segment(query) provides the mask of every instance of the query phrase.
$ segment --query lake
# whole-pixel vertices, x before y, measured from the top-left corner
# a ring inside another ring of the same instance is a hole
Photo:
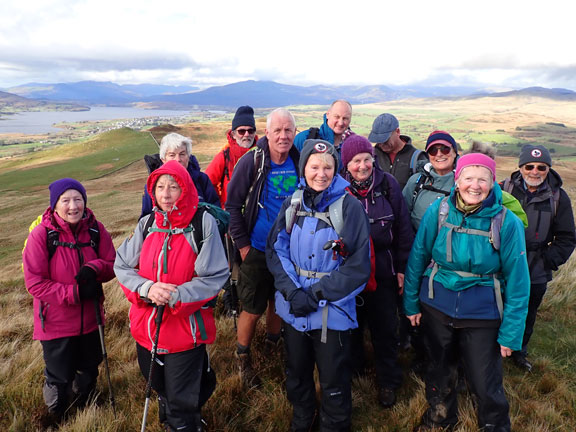
[[[3,115],[0,119],[0,134],[10,133],[31,134],[41,134],[55,132],[60,132],[63,130],[52,126],[54,124],[64,122],[75,123],[73,122],[139,118],[152,117],[181,117],[189,114],[189,111],[166,110],[148,110],[129,107],[93,107],[88,111],[81,111],[77,112],[63,111],[25,112],[12,115]]]

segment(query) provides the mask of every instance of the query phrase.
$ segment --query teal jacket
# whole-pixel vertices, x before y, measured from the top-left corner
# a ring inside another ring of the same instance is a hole
[[[450,229],[445,226],[438,228],[438,217],[441,200],[436,200],[425,213],[416,236],[408,262],[405,278],[404,305],[406,315],[420,314],[420,302],[424,301],[430,306],[452,317],[470,318],[470,316],[459,316],[462,310],[481,312],[473,315],[474,319],[494,319],[490,313],[495,310],[494,279],[485,275],[499,274],[503,303],[503,314],[498,339],[500,345],[516,350],[521,348],[528,305],[530,286],[530,277],[526,257],[524,227],[520,219],[510,211],[506,212],[500,232],[501,240],[500,251],[495,250],[488,237],[456,232],[452,232],[452,261],[447,260],[447,236]],[[458,226],[489,232],[491,220],[502,208],[502,191],[497,183],[478,211],[465,217],[455,206],[455,189],[448,198],[449,210],[446,222]],[[438,264],[439,269],[434,278],[435,299],[428,298],[428,277],[432,271],[430,266],[431,258]],[[459,275],[455,271],[471,273],[477,275],[466,277]],[[482,311],[488,311],[486,316],[482,317]]]

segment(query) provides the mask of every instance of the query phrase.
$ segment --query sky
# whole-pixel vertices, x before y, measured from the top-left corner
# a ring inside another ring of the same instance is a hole
[[[0,5],[0,89],[31,82],[50,83],[91,80],[130,84],[148,83],[207,87],[247,80],[267,80],[296,85],[402,85],[471,86],[497,90],[537,86],[576,89],[576,60],[574,14],[567,0],[549,0],[542,2],[507,0],[473,2],[458,0],[341,1],[303,0],[277,1],[181,0],[1,0]]]

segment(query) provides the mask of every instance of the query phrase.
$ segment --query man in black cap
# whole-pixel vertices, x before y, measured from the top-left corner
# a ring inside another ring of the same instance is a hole
[[[256,133],[256,128],[253,108],[249,106],[241,106],[237,110],[232,121],[232,125],[231,129],[227,131],[227,144],[216,155],[205,171],[217,192],[223,208],[226,201],[228,184],[232,176],[233,171],[236,164],[241,157],[253,147],[258,140]]]
[[[527,345],[533,332],[537,311],[547,289],[547,284],[552,278],[552,271],[558,270],[558,267],[567,261],[576,245],[576,237],[574,219],[570,199],[562,187],[562,180],[559,174],[551,168],[552,163],[550,152],[542,145],[527,145],[522,148],[519,159],[519,170],[514,172],[501,185],[503,190],[511,193],[521,204],[528,218],[528,227],[525,232],[527,247],[527,256],[531,278],[530,301],[521,351],[517,351],[512,354],[513,361],[520,368],[530,372],[533,366],[527,359]]]
[[[421,160],[427,161],[427,156],[426,152],[417,149],[412,145],[412,141],[410,137],[405,135],[401,135],[399,127],[399,122],[395,116],[388,113],[379,115],[374,121],[368,138],[370,142],[375,143],[375,157],[380,168],[384,171],[393,175],[403,189],[411,175],[415,173]]]

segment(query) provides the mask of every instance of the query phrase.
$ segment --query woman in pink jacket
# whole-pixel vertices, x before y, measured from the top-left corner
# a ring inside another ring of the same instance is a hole
[[[86,205],[87,201],[86,191],[82,184],[72,178],[63,178],[50,184],[50,206],[43,215],[41,223],[30,233],[23,254],[23,264],[26,287],[33,297],[34,319],[34,329],[33,338],[41,341],[45,365],[45,381],[43,393],[51,422],[59,422],[73,401],[78,406],[83,406],[94,391],[98,374],[98,366],[102,359],[96,312],[103,316],[102,304],[104,299],[102,284],[114,278],[113,267],[115,252],[110,235]]]
[[[198,195],[190,174],[176,161],[168,161],[149,175],[147,188],[154,205],[153,213],[141,219],[132,236],[119,247],[114,269],[118,279],[131,305],[129,316],[131,333],[136,341],[138,360],[143,375],[148,379],[152,347],[156,332],[157,305],[165,308],[160,325],[157,350],[160,363],[155,364],[151,385],[159,395],[159,420],[171,431],[202,431],[200,408],[210,394],[204,394],[202,375],[207,367],[206,345],[215,341],[216,329],[211,305],[228,276],[228,266],[215,219],[207,212],[200,213],[201,219],[194,218],[198,208]],[[193,229],[201,230],[201,235],[195,235]]]

